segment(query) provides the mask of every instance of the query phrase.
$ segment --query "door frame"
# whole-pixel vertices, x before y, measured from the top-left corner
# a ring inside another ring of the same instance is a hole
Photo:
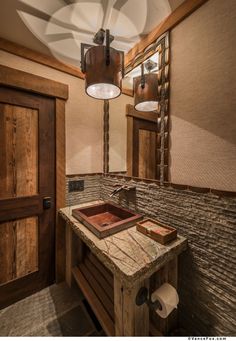
[[[60,240],[61,236],[60,225],[58,222],[58,210],[65,206],[66,177],[65,156],[65,103],[69,96],[68,85],[39,76],[5,66],[0,65],[0,85],[29,92],[30,93],[34,93],[53,98],[55,101],[55,161],[55,215],[56,218],[55,223],[55,244],[56,256],[55,254],[56,263],[55,268],[57,268],[62,261],[60,261],[61,257],[61,249]],[[60,278],[56,278],[57,283]]]

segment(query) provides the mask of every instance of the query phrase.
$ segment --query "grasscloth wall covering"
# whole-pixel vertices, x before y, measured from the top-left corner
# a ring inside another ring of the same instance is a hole
[[[110,111],[109,120],[109,172],[125,171],[127,170],[126,161],[127,139],[127,128],[126,105],[129,104],[133,104],[134,100],[133,97],[127,96],[123,94],[121,96],[109,102]]]
[[[171,182],[195,186],[215,188],[225,190],[236,191],[236,119],[235,115],[236,101],[236,65],[235,61],[236,51],[235,37],[236,33],[236,0],[210,0],[173,29],[170,36],[171,46],[170,116],[171,120],[171,131],[170,168]]]
[[[116,203],[142,213],[147,216],[155,218],[164,223],[177,228],[178,233],[188,238],[189,248],[179,259],[179,292],[180,296],[179,315],[179,325],[187,330],[188,335],[235,335],[236,331],[236,298],[235,278],[236,264],[236,249],[235,245],[236,235],[236,197],[222,197],[212,194],[203,194],[185,190],[179,190],[168,187],[160,187],[154,183],[136,182],[132,179],[132,184],[137,185],[136,194],[126,194],[122,193],[112,198]],[[110,200],[109,195],[114,189],[114,184],[123,184],[128,180],[100,176],[95,179],[101,184],[96,188],[100,188],[100,199]],[[74,197],[73,204],[94,200],[98,199],[98,192],[88,195],[88,188],[86,193]]]

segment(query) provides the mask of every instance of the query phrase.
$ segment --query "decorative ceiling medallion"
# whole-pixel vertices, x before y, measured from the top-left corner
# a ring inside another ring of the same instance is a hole
[[[169,2],[165,0],[144,0],[140,1],[136,0],[52,0],[44,0],[40,1],[34,0],[19,0],[18,5],[18,13],[25,24],[32,33],[44,44],[48,47],[53,55],[63,62],[69,63],[78,66],[80,65],[81,43],[89,44],[93,44],[94,31],[96,32],[102,27],[105,29],[110,28],[111,34],[116,37],[112,43],[112,48],[126,52],[139,41],[142,36],[146,34],[160,22],[165,17],[171,13]]]

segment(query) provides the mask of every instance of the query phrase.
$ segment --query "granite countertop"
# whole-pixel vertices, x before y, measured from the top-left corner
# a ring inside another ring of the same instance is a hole
[[[104,202],[102,201],[94,201],[88,203],[64,208],[59,211],[60,216],[70,225],[73,230],[98,258],[114,275],[119,276],[121,280],[125,281],[127,285],[133,286],[138,281],[143,280],[149,277],[166,263],[178,255],[187,248],[187,239],[179,235],[176,240],[165,245],[161,245],[150,238],[137,231],[135,225],[125,230],[103,239],[98,238],[86,227],[80,222],[72,216],[72,209]]]

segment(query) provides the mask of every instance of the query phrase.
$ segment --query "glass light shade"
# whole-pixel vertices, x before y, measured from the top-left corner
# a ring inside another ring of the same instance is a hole
[[[141,102],[137,104],[136,103],[135,110],[145,112],[156,111],[158,108],[158,102],[156,101],[148,101],[144,102]]]
[[[141,82],[142,78],[141,76],[134,78],[134,99],[135,109],[138,111],[148,112],[157,110],[158,106],[158,81],[157,74],[154,73],[144,74],[144,86],[143,88]]]
[[[98,99],[110,99],[118,97],[121,93],[122,69],[122,56],[120,52],[110,47],[110,57],[108,65],[106,62],[106,46],[96,46],[91,48],[86,52],[85,57],[85,63],[86,67],[85,72],[85,86],[87,94],[92,97]]]
[[[94,98],[99,99],[110,99],[115,98],[119,96],[121,92],[120,88],[112,84],[102,83],[97,83],[99,84],[94,84],[87,87],[86,91],[88,95]]]

